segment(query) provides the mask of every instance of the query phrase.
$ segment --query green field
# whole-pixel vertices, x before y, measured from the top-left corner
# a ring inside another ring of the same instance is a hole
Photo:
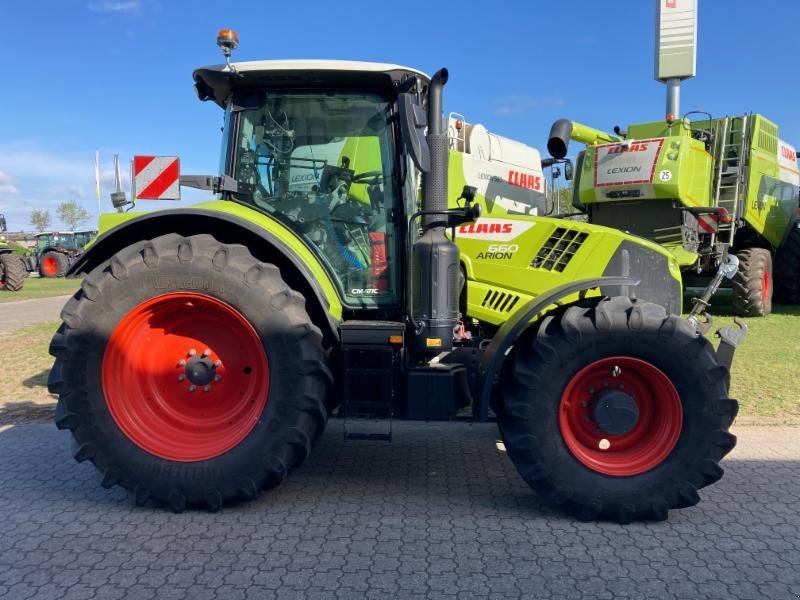
[[[64,295],[70,295],[76,291],[80,284],[81,279],[49,278],[28,277],[25,281],[23,289],[17,292],[11,292],[4,290],[0,290],[0,303],[7,302]]]
[[[798,368],[800,364],[800,306],[790,306],[774,305],[772,314],[765,318],[740,319],[748,326],[748,335],[736,353],[732,373],[731,397],[740,402],[740,415],[748,420],[788,422],[800,422],[800,388],[798,384]],[[712,333],[719,327],[733,325],[730,290],[722,290],[715,296],[710,312],[716,316],[708,336],[716,345],[717,341]],[[684,310],[691,310],[688,302]]]

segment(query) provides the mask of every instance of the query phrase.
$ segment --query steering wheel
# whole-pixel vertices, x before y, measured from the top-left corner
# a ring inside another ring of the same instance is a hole
[[[383,171],[368,171],[361,173],[357,174],[352,177],[351,183],[371,185],[376,185],[380,183],[383,179]]]

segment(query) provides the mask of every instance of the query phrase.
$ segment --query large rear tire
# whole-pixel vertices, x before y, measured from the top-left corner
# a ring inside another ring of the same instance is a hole
[[[134,493],[139,504],[151,499],[168,503],[177,512],[189,504],[204,504],[217,511],[227,499],[253,500],[260,489],[277,485],[305,458],[326,424],[332,380],[320,330],[311,323],[301,295],[288,287],[276,267],[256,260],[244,246],[222,244],[208,234],[186,237],[172,234],[131,245],[91,272],[62,312],[63,323],[51,342],[50,353],[56,358],[47,387],[59,396],[55,425],[70,430],[77,444],[76,460],[91,460],[103,475],[102,486],[118,484]]]
[[[800,223],[792,228],[784,244],[777,252],[775,264],[775,280],[774,297],[777,302],[789,304],[800,304]]]
[[[67,256],[57,251],[47,251],[39,258],[39,267],[40,277],[49,278],[63,277],[69,269],[69,260]]]
[[[23,289],[26,272],[23,261],[20,256],[11,252],[0,254],[0,288],[9,291],[18,291]]]
[[[738,316],[749,317],[768,316],[772,310],[773,282],[772,254],[769,250],[762,248],[748,248],[738,252],[739,268],[731,282],[733,290],[733,309]]]
[[[713,348],[685,322],[656,305],[616,297],[589,307],[570,307],[559,316],[546,316],[537,330],[524,336],[515,347],[494,405],[500,429],[509,456],[524,479],[546,503],[557,506],[584,519],[610,519],[624,524],[634,519],[666,519],[669,509],[691,506],[699,501],[697,490],[718,480],[724,472],[718,463],[735,445],[736,438],[728,432],[739,405],[727,397],[729,371],[717,362]]]

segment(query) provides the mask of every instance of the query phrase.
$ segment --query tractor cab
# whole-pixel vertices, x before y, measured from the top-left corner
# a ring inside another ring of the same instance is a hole
[[[418,71],[393,65],[340,61],[257,61],[236,64],[233,68],[213,67],[199,69],[193,74],[200,99],[212,100],[226,108],[222,161],[223,172],[237,181],[237,190],[224,192],[224,196],[274,217],[300,237],[332,275],[341,297],[351,306],[396,306],[400,297],[398,269],[402,262],[398,260],[404,228],[398,227],[401,214],[415,212],[417,182],[414,167],[405,160],[398,142],[398,87],[413,86],[422,90],[429,78]]]

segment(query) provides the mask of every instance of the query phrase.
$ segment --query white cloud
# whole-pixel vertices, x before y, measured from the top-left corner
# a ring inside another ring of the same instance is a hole
[[[93,12],[106,13],[113,13],[140,14],[142,7],[142,2],[138,0],[128,0],[124,1],[109,1],[89,3],[86,7]]]
[[[542,107],[558,107],[564,104],[563,99],[555,96],[535,97],[525,94],[512,94],[499,98],[496,102],[494,114],[501,117],[521,115]]]
[[[0,170],[0,196],[5,195],[15,195],[19,193],[18,188],[13,184],[12,179],[6,172]]]

